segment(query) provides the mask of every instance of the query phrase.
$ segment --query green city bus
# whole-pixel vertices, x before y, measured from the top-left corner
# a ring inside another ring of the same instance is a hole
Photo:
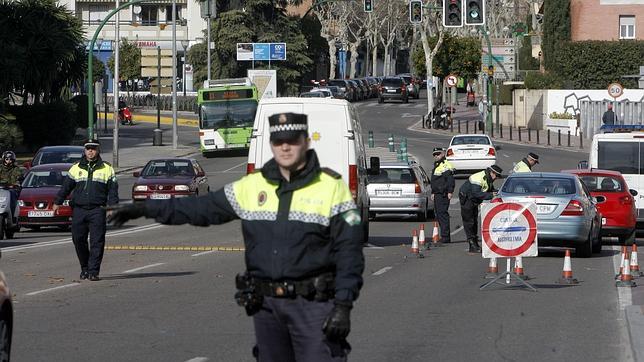
[[[258,102],[258,90],[249,78],[236,78],[234,79],[218,79],[204,82],[204,88],[198,91],[200,149],[205,157],[217,151],[236,149],[248,149]]]

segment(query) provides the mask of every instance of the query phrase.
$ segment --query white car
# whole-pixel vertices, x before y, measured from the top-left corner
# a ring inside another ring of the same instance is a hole
[[[457,172],[469,172],[482,170],[496,163],[496,150],[500,149],[500,146],[495,146],[487,135],[465,134],[452,137],[446,155],[447,160],[452,164]]]

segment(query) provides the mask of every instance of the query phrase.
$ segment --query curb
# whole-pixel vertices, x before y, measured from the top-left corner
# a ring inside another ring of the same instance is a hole
[[[144,123],[157,123],[157,119],[156,115],[133,114],[134,124],[137,122]],[[193,127],[198,128],[199,126],[199,121],[195,119],[177,118],[177,124],[181,126]],[[172,117],[162,116],[160,118],[160,123],[166,125],[172,125]],[[99,118],[98,117],[98,121],[103,121],[104,119],[101,114]],[[110,120],[108,117],[108,121]]]
[[[633,361],[644,361],[644,339],[642,339],[642,335],[644,335],[644,306],[638,305],[633,305],[626,307],[624,311],[633,355]]]

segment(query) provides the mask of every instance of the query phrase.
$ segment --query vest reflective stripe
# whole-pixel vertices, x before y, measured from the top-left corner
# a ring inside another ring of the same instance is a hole
[[[451,171],[453,172],[455,170],[453,166],[449,161],[445,160],[437,166],[434,170],[434,175],[436,176],[440,176],[446,171]]]
[[[514,174],[515,173],[520,172],[532,172],[529,166],[523,160],[519,162],[518,162],[513,169]]]
[[[470,176],[468,180],[471,184],[475,184],[481,186],[481,190],[486,193],[489,189],[489,186],[485,178],[485,171],[481,171],[479,172],[474,174]]]
[[[356,207],[348,188],[341,179],[335,179],[322,172],[315,181],[304,187],[293,192],[288,216],[288,220],[319,224],[324,226],[328,226],[332,217]],[[240,218],[244,220],[276,220],[279,204],[279,200],[276,193],[277,185],[271,184],[258,172],[248,175],[233,183],[225,186],[225,194],[232,207]]]
[[[104,162],[101,167],[93,170],[92,179],[93,182],[105,183],[105,184],[109,181],[115,181],[116,179],[114,169],[109,165]],[[73,179],[76,182],[82,182],[87,181],[89,175],[88,171],[80,167],[78,163],[77,163],[72,166],[68,172],[69,177]]]

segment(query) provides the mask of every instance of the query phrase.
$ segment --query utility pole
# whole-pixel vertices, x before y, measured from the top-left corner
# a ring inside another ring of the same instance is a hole
[[[115,48],[114,83],[113,91],[114,111],[113,147],[112,164],[114,168],[119,168],[119,151],[118,147],[119,127],[119,76],[120,43],[120,11],[116,13],[115,36]],[[116,0],[116,8],[120,7],[120,0]]]
[[[177,76],[177,61],[176,30],[176,0],[173,0],[172,5],[172,68],[172,110],[173,124],[172,122],[173,137],[172,141],[173,149],[177,149],[178,145],[177,114],[177,86],[176,82]]]

